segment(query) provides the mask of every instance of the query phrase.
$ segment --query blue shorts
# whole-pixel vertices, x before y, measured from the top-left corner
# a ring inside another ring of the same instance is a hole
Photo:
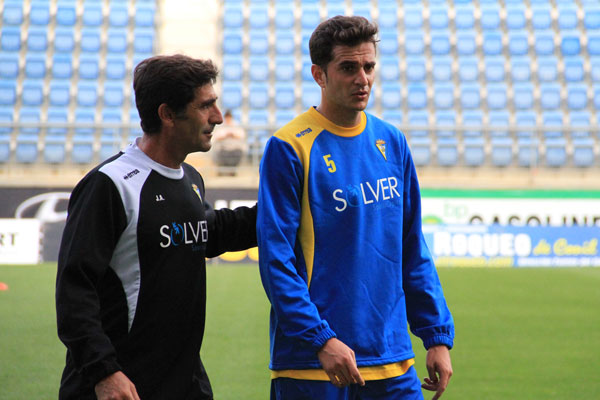
[[[398,377],[380,380],[366,381],[365,386],[353,385],[343,388],[338,388],[328,381],[301,380],[288,378],[279,378],[271,380],[271,400],[389,400],[393,399],[410,400],[423,400],[420,382],[415,370],[412,366],[406,373]]]

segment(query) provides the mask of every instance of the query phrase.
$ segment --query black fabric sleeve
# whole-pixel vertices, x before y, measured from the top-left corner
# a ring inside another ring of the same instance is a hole
[[[206,256],[210,258],[215,257],[227,251],[239,251],[257,246],[256,231],[256,226],[257,204],[252,207],[239,207],[233,210],[226,208],[215,210],[208,206],[206,210],[206,215],[209,231],[209,238],[207,246]]]
[[[67,220],[60,246],[55,294],[58,335],[67,348],[76,369],[90,384],[94,385],[103,378],[121,369],[118,363],[114,347],[102,328],[98,290],[99,284],[107,270],[116,245],[127,224],[125,211],[118,191],[109,177],[102,173],[94,172],[85,177],[73,190],[69,203]]]

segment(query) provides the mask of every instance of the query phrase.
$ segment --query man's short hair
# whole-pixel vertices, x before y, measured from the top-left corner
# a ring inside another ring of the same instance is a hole
[[[214,84],[218,75],[218,70],[211,60],[196,59],[183,55],[159,55],[143,60],[135,67],[133,81],[136,104],[140,117],[143,131],[150,134],[159,132],[161,128],[161,121],[158,115],[158,107],[164,103],[176,114],[184,113],[187,105],[194,99],[196,89],[207,84]]]
[[[377,41],[376,37],[378,30],[377,26],[363,17],[357,16],[336,16],[319,24],[311,36],[309,42],[309,46],[311,61],[325,70],[328,64],[333,58],[333,51],[334,47],[339,45],[348,46],[355,46],[367,42],[371,42],[376,46]]]

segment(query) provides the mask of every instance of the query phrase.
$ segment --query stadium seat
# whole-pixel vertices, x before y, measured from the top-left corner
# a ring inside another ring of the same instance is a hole
[[[321,92],[320,87],[314,83],[302,83],[301,103],[303,108],[307,109],[310,107],[316,106],[320,104],[321,96]]]
[[[258,109],[262,109],[268,107],[270,99],[269,88],[267,84],[261,83],[250,83],[248,91],[248,103],[250,108]]]
[[[108,35],[106,41],[106,45],[107,53],[122,54],[126,52],[128,47],[127,32],[126,30],[117,29],[113,29],[108,32]]]
[[[511,57],[518,56],[522,56],[528,54],[529,50],[528,38],[526,33],[519,33],[510,35],[509,39],[508,48]]]
[[[532,7],[532,11],[531,22],[534,30],[542,30],[551,29],[552,23],[551,8],[545,6],[539,7],[541,6]]]
[[[481,28],[484,30],[498,30],[500,26],[500,11],[498,7],[488,6],[484,6],[486,7],[481,7],[481,13],[480,20]]]
[[[408,56],[420,56],[424,55],[425,46],[422,33],[414,34],[416,33],[410,33],[405,36],[405,41],[404,45],[405,47],[405,51]]]
[[[240,108],[242,105],[242,99],[243,99],[241,87],[236,84],[232,84],[224,83],[222,89],[222,95],[220,98],[222,105],[224,109],[229,109],[234,110]]]
[[[301,11],[301,16],[300,21],[302,29],[310,31],[314,30],[321,21],[320,13],[318,7],[317,7],[305,2],[302,6]]]
[[[93,148],[94,138],[94,129],[88,126],[89,124],[93,124],[95,120],[93,109],[80,108],[75,111],[75,124],[81,124],[81,126],[75,128],[75,132],[72,139],[72,147],[70,157],[72,162],[78,164],[86,164],[93,161],[94,152]]]
[[[478,167],[483,165],[485,161],[485,141],[483,137],[464,137],[464,151],[463,156],[465,165],[472,167]]]
[[[564,30],[568,30],[575,29],[578,24],[578,20],[577,11],[575,7],[570,6],[566,7],[563,5],[557,7],[557,24],[559,29]]]
[[[275,66],[274,73],[276,81],[294,81],[296,73],[295,62],[294,58],[285,56],[286,57],[276,57],[275,62]]]
[[[269,24],[269,19],[268,8],[266,5],[250,3],[249,8],[248,24],[250,29],[263,30],[268,28]]]
[[[398,18],[397,13],[397,4],[389,4],[391,5],[379,6],[379,11],[378,22],[380,29],[384,31],[387,30],[395,30],[397,27]]]
[[[441,30],[448,29],[449,25],[449,21],[448,12],[447,8],[430,7],[429,18],[429,23],[430,29],[434,30],[439,29]]]
[[[566,82],[579,82],[583,81],[584,77],[584,67],[582,59],[578,57],[570,57],[564,61],[564,78]]]
[[[79,60],[78,74],[80,79],[91,80],[97,80],[100,74],[99,58],[94,55],[84,55],[82,54]]]
[[[389,109],[387,110],[383,110],[382,115],[382,119],[387,122],[395,126],[399,129],[401,128],[403,121],[403,116],[402,112],[398,109]]]
[[[491,137],[491,149],[490,153],[491,161],[492,165],[496,167],[506,167],[512,164],[513,152],[512,147],[513,143],[511,137]]]
[[[546,166],[554,168],[564,167],[567,162],[567,151],[566,149],[567,143],[565,139],[561,137],[556,137],[554,138],[549,138],[545,139],[545,160]]]
[[[98,101],[97,84],[95,83],[80,83],[77,85],[76,96],[76,100],[78,105],[82,107],[95,107]]]
[[[574,36],[564,36],[561,41],[560,47],[563,57],[568,56],[574,56],[579,54],[581,50],[580,37],[572,35]]]
[[[593,82],[597,85],[598,82],[600,82],[600,58],[594,57],[590,57],[590,77]]]
[[[62,54],[58,53],[60,54],[54,56],[51,66],[51,71],[53,79],[71,79],[73,72],[73,62],[71,54]]]
[[[435,82],[445,82],[452,81],[452,62],[451,58],[447,57],[432,57],[432,76]]]
[[[597,8],[593,9],[586,9],[584,14],[583,23],[586,30],[595,30],[600,29],[600,9]]]
[[[274,104],[277,109],[290,109],[294,107],[296,103],[296,101],[294,85],[289,83],[277,82],[275,86],[274,97]]]
[[[15,156],[17,162],[22,163],[34,163],[38,157],[38,143],[40,130],[39,127],[22,127],[19,132],[16,139]],[[39,123],[41,119],[39,108],[21,108],[20,112],[19,121],[21,123]]]
[[[6,0],[3,6],[2,17],[2,21],[3,25],[9,25],[18,26],[22,24],[24,20],[24,16],[23,5],[21,2],[11,1]]]
[[[416,85],[409,85],[408,90],[407,99],[407,103],[410,109],[424,109],[427,105],[427,94],[426,87],[423,85],[414,84]]]
[[[428,132],[425,128],[429,126],[429,120],[427,111],[413,111],[408,114],[408,123],[410,127],[409,129],[411,137],[425,137],[429,136]]]
[[[133,50],[136,55],[141,55],[145,58],[154,54],[154,45],[155,35],[153,29],[143,28],[135,28],[133,35]]]
[[[412,158],[415,166],[426,166],[430,164],[431,160],[431,138],[424,136],[411,136],[410,140],[409,140]]]
[[[242,35],[241,31],[231,32],[233,31],[229,31],[224,33],[222,46],[223,46],[223,53],[226,55],[241,55],[243,50],[243,46]]]
[[[21,33],[20,28],[9,26],[7,26],[2,28],[0,35],[0,50],[3,52],[18,52],[21,48]]]
[[[270,75],[269,62],[269,58],[261,56],[251,56],[248,61],[249,68],[248,71],[249,77],[251,82],[263,82],[268,80]]]
[[[24,81],[21,95],[22,105],[28,107],[38,107],[42,105],[44,98],[44,84],[43,80],[35,80],[29,79]]]
[[[48,32],[46,28],[30,28],[27,34],[27,52],[46,52],[48,45]]]
[[[491,128],[490,133],[491,137],[510,137],[508,129],[510,117],[507,111],[490,111],[488,119],[490,128]]]
[[[566,102],[569,109],[574,110],[580,110],[584,109],[587,105],[588,100],[587,89],[584,85],[570,85],[567,89],[567,95]]]
[[[542,136],[545,138],[558,138],[564,136],[561,130],[563,126],[563,117],[561,112],[553,112],[546,112],[542,114],[543,129]]]
[[[515,82],[529,82],[531,79],[531,63],[529,58],[523,57],[519,57],[515,58],[511,57],[511,65],[510,69],[512,80]]]
[[[69,105],[70,101],[70,87],[68,82],[55,81],[50,83],[49,95],[48,96],[50,106],[65,107]]]
[[[430,49],[433,56],[444,56],[449,55],[451,48],[448,32],[444,32],[444,33],[432,35],[430,43]]]
[[[460,87],[460,102],[463,109],[479,109],[481,104],[481,98],[479,85],[476,83],[474,84],[462,84]]]
[[[396,33],[388,32],[383,32],[381,35],[381,40],[378,44],[379,50],[383,56],[393,56],[398,54],[399,46],[398,37]]]
[[[484,73],[487,82],[503,82],[505,78],[505,69],[504,62],[503,58],[491,57],[486,59]]]
[[[506,86],[503,84],[497,84],[495,85],[488,85],[487,92],[487,104],[490,109],[495,110],[505,109],[507,105],[507,97]]]
[[[461,57],[459,61],[458,75],[461,82],[476,82],[479,77],[479,73],[478,62],[476,58],[466,57]]]
[[[423,28],[423,17],[421,8],[414,8],[406,8],[404,12],[404,24],[406,31],[410,31]]]
[[[17,78],[19,74],[20,67],[19,66],[19,54],[3,54],[0,60],[0,79],[12,80]],[[26,62],[26,70],[27,68],[27,60]],[[34,77],[40,77],[38,76],[31,76]]]
[[[402,98],[401,87],[399,83],[393,82],[390,82],[381,84],[381,105],[384,110],[391,109],[400,109],[402,102]]]
[[[475,36],[473,33],[469,32],[467,33],[461,33],[457,34],[456,45],[456,50],[459,56],[462,57],[467,56],[471,56],[475,55],[477,47]]]
[[[436,136],[439,138],[444,137],[456,137],[456,133],[455,129],[456,123],[456,115],[454,111],[441,110],[443,111],[437,111],[435,115],[435,122],[438,129],[436,132]]]
[[[456,166],[458,162],[458,142],[456,138],[452,137],[441,137],[437,139],[437,162],[439,166],[449,167]]]
[[[83,6],[82,21],[82,25],[85,27],[100,27],[103,23],[103,12],[101,4],[95,4],[88,2],[84,2]]]
[[[107,55],[106,59],[105,74],[106,79],[113,80],[123,80],[126,76],[127,71],[126,62],[126,55]]]
[[[557,81],[558,77],[558,69],[557,62],[556,58],[552,57],[545,57],[543,58],[538,58],[538,68],[537,72],[538,78],[541,82],[553,82]]]
[[[406,63],[406,77],[409,82],[421,82],[425,81],[426,77],[426,65],[425,58],[421,57],[410,57],[412,58],[407,58]]]
[[[463,135],[466,138],[483,138],[482,125],[483,127],[483,119],[482,112],[478,110],[465,110],[462,114],[462,124],[464,128]]]
[[[265,33],[252,32],[250,35],[248,46],[249,53],[252,55],[268,55],[269,45],[268,35]]]
[[[294,33],[289,31],[281,31],[277,30],[275,34],[275,41],[274,46],[276,55],[287,55],[292,56],[296,48],[295,39]]]
[[[103,92],[103,101],[104,107],[119,107],[123,106],[124,102],[124,94],[123,90],[124,88],[121,83],[113,83],[106,81]]]
[[[509,30],[520,30],[525,28],[526,24],[526,20],[525,11],[523,7],[509,6],[506,10],[506,25]]]
[[[108,16],[108,23],[110,27],[114,27],[123,28],[128,26],[129,22],[129,13],[126,4],[120,4],[117,2],[111,2],[109,11]]]
[[[116,154],[121,150],[122,138],[122,130],[117,127],[110,126],[103,129],[100,138],[100,146],[98,152],[98,160],[102,161]],[[104,109],[102,113],[102,122],[106,124],[118,124],[122,123],[121,108],[117,108],[115,109]]]
[[[61,28],[57,27],[53,41],[55,53],[65,53],[72,54],[75,48],[75,43],[74,32],[72,28]]]
[[[588,36],[588,41],[587,48],[589,55],[593,56],[597,56],[600,55],[600,36],[595,35],[592,35]]]
[[[452,85],[448,84],[439,84],[434,87],[433,101],[435,108],[439,110],[443,110],[450,109],[454,107],[454,90]]]
[[[0,106],[10,106],[12,107],[15,103],[17,98],[16,85],[16,81],[4,81],[0,80]]]
[[[474,28],[475,22],[474,11],[471,5],[467,6],[461,5],[457,5],[456,7],[454,20],[455,24],[457,30],[470,30]]]
[[[573,139],[572,145],[573,147],[573,165],[580,168],[585,168],[593,166],[595,161],[594,150],[594,142],[592,138],[586,137],[577,137]]]
[[[555,48],[554,37],[552,34],[548,34],[542,33],[544,34],[536,34],[534,42],[534,49],[537,56],[549,56],[554,54]]]
[[[590,133],[588,129],[582,129],[590,127],[590,114],[585,111],[581,112],[571,112],[569,115],[570,122],[569,125],[574,130],[570,133],[572,138],[586,138],[590,137]]]
[[[339,15],[346,15],[346,11],[345,2],[339,3],[334,2],[330,1],[327,1],[327,5],[326,9],[327,13],[327,18],[330,18]],[[390,30],[388,29],[382,29],[385,30]]]
[[[501,34],[495,33],[484,33],[482,46],[483,52],[485,56],[497,56],[502,54],[503,49],[502,38]]]
[[[281,110],[281,109],[275,111],[275,126],[277,129],[281,127],[289,122],[294,118],[296,117],[296,113],[292,110]]]
[[[133,20],[135,27],[148,28],[153,28],[155,20],[155,7],[156,7],[154,3],[143,3],[137,2]]]
[[[526,83],[513,84],[513,104],[516,110],[529,110],[533,109],[534,105],[534,98],[533,85]]]
[[[97,55],[100,52],[102,44],[101,31],[95,28],[89,28],[81,30],[80,48],[82,52],[88,53],[92,53]]]
[[[397,57],[389,56],[391,57],[381,57],[380,61],[379,72],[379,76],[382,81],[398,81],[400,77],[400,72],[399,61]]]
[[[64,1],[57,4],[57,7],[55,16],[56,24],[60,26],[74,26],[76,22],[76,8],[75,1]]]
[[[278,3],[275,8],[275,14],[274,21],[276,30],[290,30],[294,28],[295,21],[295,17],[294,13],[293,4]]]
[[[243,73],[244,71],[243,66],[243,62],[242,57],[236,56],[230,56],[226,55],[223,57],[222,74],[223,80],[228,81],[241,81],[243,77]]]

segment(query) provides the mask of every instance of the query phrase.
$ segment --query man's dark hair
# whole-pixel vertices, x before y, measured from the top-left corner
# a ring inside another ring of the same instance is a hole
[[[378,29],[376,25],[368,21],[366,18],[358,16],[336,16],[319,24],[311,36],[309,42],[309,46],[311,61],[325,70],[328,64],[333,58],[333,51],[334,47],[339,45],[350,46],[355,46],[367,42],[371,42],[376,46],[377,41],[376,36]]]
[[[143,60],[135,67],[133,81],[136,104],[140,117],[143,131],[150,134],[159,132],[161,128],[161,121],[158,115],[158,107],[164,103],[177,115],[183,113],[186,107],[194,98],[196,89],[210,83],[214,84],[218,75],[218,71],[215,65],[209,60],[196,59],[183,55],[172,55],[168,56],[160,55]]]

